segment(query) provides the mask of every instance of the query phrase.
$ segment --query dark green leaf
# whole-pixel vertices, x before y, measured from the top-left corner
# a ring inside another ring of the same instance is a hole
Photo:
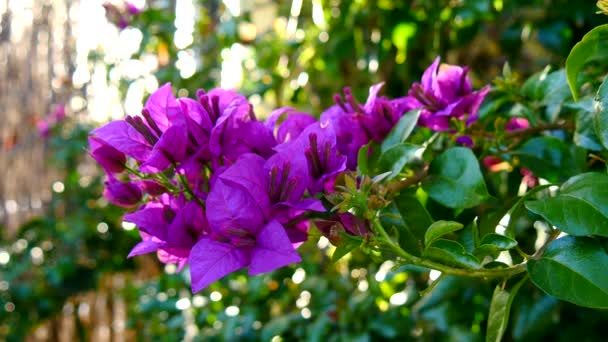
[[[441,220],[435,222],[429,226],[425,234],[425,246],[430,246],[434,241],[438,239],[442,236],[461,229],[464,227],[461,223],[453,221],[447,221]]]
[[[381,154],[378,164],[378,173],[390,171],[391,173],[388,179],[398,176],[401,171],[406,164],[414,159],[416,151],[420,149],[420,146],[406,143],[401,143],[390,148]]]
[[[511,305],[519,289],[527,279],[526,276],[513,286],[513,288],[509,291],[504,289],[499,285],[495,288],[490,306],[486,336],[486,341],[488,342],[493,341],[500,342],[508,324]]]
[[[428,193],[431,198],[445,206],[452,208],[470,208],[478,205],[489,197],[486,186],[481,173],[477,159],[470,149],[462,147],[453,147],[446,151],[432,162],[429,171],[429,175],[423,183],[424,190]]]
[[[430,215],[415,196],[402,191],[394,200],[390,205],[381,212],[380,220],[383,226],[387,229],[392,228],[396,229],[399,235],[399,243],[402,248],[408,252],[418,256],[422,254],[425,231],[433,221]]]
[[[585,64],[597,51],[600,44],[605,44],[608,40],[608,24],[596,27],[586,34],[581,41],[576,44],[571,51],[566,61],[566,69],[568,84],[572,93],[574,100],[578,101],[578,90],[577,79],[581,69]]]
[[[384,153],[393,147],[404,142],[409,136],[415,127],[418,121],[420,114],[420,109],[415,109],[404,114],[386,137],[382,143],[381,151]]]
[[[555,137],[546,136],[533,138],[528,141],[518,150],[512,154],[519,156],[522,166],[531,169],[535,175],[546,179],[550,181],[558,181],[562,178],[569,177],[581,171],[575,160],[575,158],[566,143],[560,139]]]
[[[556,120],[561,110],[562,105],[566,99],[570,98],[570,93],[566,79],[565,71],[562,69],[549,74],[543,82],[543,89],[544,93],[543,100],[543,104],[546,105],[545,115],[547,120],[551,122]]]
[[[608,272],[605,271],[608,264],[608,254],[596,240],[585,237],[566,236],[550,243],[541,258],[528,260],[527,267],[531,280],[540,288],[547,293],[559,299],[571,302],[578,305],[594,308],[608,308]]]
[[[429,258],[449,265],[471,269],[476,269],[481,267],[478,259],[465,251],[464,247],[455,241],[443,239],[439,239],[425,249],[424,256]]]
[[[595,127],[595,131],[598,137],[604,148],[608,149],[608,77],[604,79],[604,80],[598,91],[596,96],[596,100]]]
[[[568,234],[577,236],[594,235],[608,236],[608,175],[600,173],[586,173],[573,177],[563,184],[557,196],[541,200],[526,202],[526,207],[531,211],[542,216],[550,223]]]

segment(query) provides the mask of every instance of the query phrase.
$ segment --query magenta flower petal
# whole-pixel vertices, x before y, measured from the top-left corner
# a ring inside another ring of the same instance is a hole
[[[173,220],[174,214],[170,208],[166,206],[162,206],[160,207],[147,207],[125,215],[124,220],[134,224],[138,227],[140,231],[159,239],[161,241],[166,241],[167,237],[167,230],[171,221]]]
[[[107,173],[117,173],[121,172],[125,169],[126,159],[125,154],[106,143],[98,137],[91,136],[88,138],[90,149],[90,154],[102,167]]]
[[[268,180],[264,169],[265,159],[255,154],[247,153],[238,158],[235,164],[224,171],[219,177],[224,183],[239,186],[250,194],[251,198],[255,199],[259,207],[264,209],[270,207],[270,199],[268,195]]]
[[[123,207],[128,208],[136,206],[140,202],[142,198],[142,193],[140,188],[136,185],[132,183],[128,182],[122,182],[112,177],[105,182],[105,188],[103,194],[112,204]]]
[[[149,156],[152,149],[151,145],[146,140],[142,135],[124,120],[116,120],[92,131],[92,134],[119,151],[140,161],[145,161]]]
[[[167,233],[167,246],[188,249],[192,248],[194,245],[204,234],[209,232],[209,226],[203,210],[199,204],[195,201],[190,201],[178,212],[168,228]]]
[[[185,157],[187,140],[187,131],[185,126],[171,126],[162,134],[159,140],[155,145],[149,157],[140,167],[143,172],[154,173],[162,171],[166,169],[175,163],[182,161]]]
[[[247,266],[249,259],[249,255],[245,250],[239,249],[229,244],[213,240],[209,238],[201,238],[192,249],[190,256],[190,270],[192,285],[192,292],[195,293],[205,288],[212,283],[228,274]]]
[[[468,68],[445,64],[439,65],[439,57],[437,57],[428,69],[423,74],[421,83],[414,83],[408,94],[409,100],[405,103],[401,104],[407,107],[414,106],[412,109],[418,108],[422,109],[421,115],[418,124],[436,131],[448,131],[450,119],[466,120],[466,124],[469,125],[478,119],[478,109],[491,87],[486,87],[476,92],[472,91],[471,83],[468,77]]]
[[[206,213],[208,222],[214,232],[221,232],[230,229],[236,228],[243,229],[251,234],[256,235],[259,229],[263,226],[264,218],[264,213],[254,198],[245,190],[240,187],[227,184],[219,178],[215,183],[207,198],[206,205]]]
[[[276,133],[276,138],[279,143],[289,142],[295,140],[304,129],[311,124],[317,121],[315,117],[307,113],[299,112],[295,109],[290,107],[284,107],[273,111],[264,124],[274,131],[277,123],[284,115],[286,117],[279,126]]]
[[[128,258],[131,258],[135,256],[152,253],[153,252],[155,252],[165,244],[159,241],[147,240],[145,240],[140,242],[129,252]]]
[[[256,240],[256,244],[251,256],[251,263],[249,269],[249,275],[254,275],[274,270],[292,263],[296,263],[302,260],[294,248],[282,225],[275,220],[273,220],[266,224],[258,235]]]
[[[506,131],[510,132],[528,128],[530,125],[528,120],[524,118],[511,118],[508,122],[505,127]]]
[[[179,104],[173,94],[170,83],[167,83],[152,93],[148,99],[144,107],[149,112],[151,117],[162,132],[166,131],[169,126],[180,110]]]

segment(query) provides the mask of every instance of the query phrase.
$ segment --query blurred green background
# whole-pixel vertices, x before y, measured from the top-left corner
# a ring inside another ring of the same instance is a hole
[[[596,13],[594,1],[540,0],[518,1],[494,0],[410,1],[368,0],[220,1],[167,0],[131,1],[143,12],[129,15],[123,1],[112,1],[113,9],[104,11],[103,1],[3,1],[0,61],[5,74],[2,96],[6,116],[2,134],[0,197],[2,236],[0,247],[0,340],[142,340],[269,341],[482,340],[493,285],[466,279],[446,279],[421,301],[420,293],[433,281],[421,269],[400,267],[354,253],[333,264],[327,240],[314,237],[300,249],[304,262],[266,275],[248,277],[243,273],[233,274],[194,296],[189,289],[188,272],[176,273],[175,266],[159,264],[154,255],[125,259],[139,238],[135,228],[121,221],[122,210],[108,204],[101,196],[103,176],[86,153],[86,136],[91,129],[112,118],[138,113],[146,96],[162,83],[171,82],[179,97],[193,94],[198,88],[235,87],[249,98],[261,118],[278,106],[291,106],[319,115],[345,85],[363,102],[370,85],[384,81],[387,96],[402,96],[437,55],[446,63],[469,65],[476,88],[488,83],[501,74],[506,61],[521,80],[548,65],[561,68],[570,49],[588,30],[607,20]],[[588,310],[550,298],[528,283],[514,302],[507,340],[601,340],[601,323],[608,321],[608,313]],[[57,105],[66,107],[66,119],[56,119],[50,114]],[[117,26],[121,18],[129,23],[122,29]]]

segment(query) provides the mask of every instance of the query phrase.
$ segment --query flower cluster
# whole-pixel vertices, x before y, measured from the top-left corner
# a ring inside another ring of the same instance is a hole
[[[143,10],[132,3],[128,1],[123,1],[122,4],[117,5],[109,1],[102,4],[106,12],[106,16],[109,22],[111,22],[118,26],[120,30],[127,28],[130,24],[134,17],[138,16]]]
[[[371,87],[367,101],[363,105],[355,99],[349,88],[335,98],[336,104],[322,113],[320,119],[292,108],[281,108],[274,111],[265,122],[258,120],[246,98],[231,90],[215,89],[208,92],[199,89],[195,99],[174,97],[170,84],[164,85],[150,96],[141,114],[112,122],[93,131],[89,139],[91,156],[105,169],[107,177],[104,195],[113,204],[133,209],[124,219],[137,225],[142,241],[131,250],[130,256],[156,252],[161,262],[178,264],[180,269],[189,263],[193,291],[198,291],[231,272],[247,267],[250,275],[267,272],[301,260],[295,248],[307,239],[310,218],[324,216],[319,229],[324,232],[327,225],[339,225],[347,234],[366,235],[368,230],[363,222],[348,213],[331,215],[324,205],[323,194],[332,194],[337,176],[346,170],[356,170],[358,150],[370,141],[381,142],[405,112],[414,108],[425,108],[420,124],[426,126],[436,116],[474,119],[477,108],[487,90],[472,94],[465,69],[450,69],[448,74],[427,71],[423,79],[424,89],[409,91],[415,95],[391,100],[379,95],[382,83]],[[419,100],[424,98],[436,100],[435,107]],[[458,91],[449,91],[446,86],[460,84]]]

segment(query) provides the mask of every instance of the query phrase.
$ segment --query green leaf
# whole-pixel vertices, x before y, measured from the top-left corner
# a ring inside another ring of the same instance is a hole
[[[569,104],[568,107],[576,111],[575,131],[573,139],[575,144],[589,150],[598,151],[602,150],[603,148],[596,132],[596,117],[598,117],[598,113],[596,111],[596,101],[592,98],[587,98],[576,103]]]
[[[596,112],[594,117],[595,127],[595,131],[598,137],[604,148],[608,149],[608,77],[606,77],[597,92],[595,102],[596,100]]]
[[[376,166],[380,153],[380,145],[372,141],[360,148],[358,152],[358,157],[357,166],[358,170],[361,175],[370,175]]]
[[[425,234],[425,246],[430,246],[434,241],[447,234],[461,229],[464,227],[461,223],[453,221],[447,221],[441,220],[433,223],[428,228]]]
[[[425,180],[422,185],[427,194],[436,201],[447,207],[454,208],[470,208],[480,204],[489,197],[485,183],[476,158],[470,149],[462,147],[454,147],[447,150],[430,164],[429,175]]]
[[[521,216],[529,214],[524,204],[527,199],[539,192],[549,188],[553,184],[546,184],[534,187],[521,197],[518,200],[515,204],[507,213],[509,216],[509,222],[506,228],[505,234],[510,237],[515,237],[515,227],[518,220]]]
[[[379,160],[377,173],[381,173],[389,170],[391,173],[388,179],[398,176],[406,164],[414,159],[416,151],[420,149],[420,146],[406,143],[401,143],[390,148],[382,153]]]
[[[394,199],[392,203],[381,212],[380,217],[381,223],[386,229],[395,228],[399,235],[399,245],[408,252],[417,256],[421,256],[423,249],[423,241],[426,229],[433,223],[431,216],[415,196],[403,191]]]
[[[383,141],[381,146],[381,150],[383,153],[395,146],[404,142],[409,136],[415,127],[418,121],[420,115],[421,109],[416,109],[408,112],[404,114]]]
[[[570,93],[566,79],[565,71],[562,69],[549,74],[543,82],[543,103],[546,107],[545,112],[545,116],[548,121],[553,122],[557,119],[564,101],[570,98]]]
[[[578,90],[577,79],[581,69],[590,58],[597,52],[599,45],[608,41],[608,23],[594,28],[590,31],[574,46],[566,60],[566,69],[568,84],[572,93],[574,100],[578,102]]]
[[[580,168],[577,164],[574,157],[567,144],[560,139],[555,137],[546,136],[533,138],[529,140],[518,150],[512,153],[520,158],[522,166],[531,169],[535,175],[553,182],[558,181],[562,178],[568,177],[580,172]]]
[[[573,177],[563,184],[557,196],[540,200],[525,202],[526,207],[531,211],[541,216],[554,226],[571,235],[580,236],[593,235],[608,236],[608,175],[600,173],[586,173]]]
[[[361,246],[363,240],[359,237],[351,235],[341,230],[339,233],[340,236],[338,245],[333,253],[331,258],[333,262],[336,262],[344,256],[353,250]]]
[[[475,250],[473,254],[479,258],[486,255],[496,256],[500,251],[512,249],[518,245],[517,241],[508,237],[494,233],[491,233],[486,235],[481,239],[480,244]]]
[[[528,278],[527,275],[512,287],[510,291],[502,288],[499,284],[495,289],[492,298],[490,306],[486,336],[486,341],[489,342],[493,341],[500,342],[508,324],[511,306],[514,299],[518,291]]]
[[[443,239],[439,239],[425,249],[424,256],[429,258],[452,266],[470,269],[475,269],[480,268],[479,260],[474,256],[466,252],[466,251],[462,245],[455,241]]]
[[[562,300],[568,301],[578,305],[593,308],[608,308],[608,272],[605,271],[608,264],[608,255],[599,242],[591,238],[567,236],[550,243],[541,258],[529,260],[527,264],[528,272],[533,283],[548,294]]]

